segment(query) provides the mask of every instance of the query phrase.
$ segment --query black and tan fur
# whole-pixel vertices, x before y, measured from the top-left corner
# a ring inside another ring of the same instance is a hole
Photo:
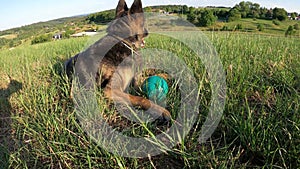
[[[99,85],[103,90],[106,98],[110,100],[114,100],[115,102],[129,104],[146,110],[151,107],[157,114],[161,115],[168,120],[170,119],[170,112],[164,108],[143,97],[131,95],[125,92],[126,89],[132,81],[136,73],[132,66],[138,66],[142,64],[142,57],[137,53],[138,49],[144,46],[144,39],[148,34],[148,33],[144,26],[145,21],[142,6],[141,0],[135,0],[130,9],[127,6],[125,0],[119,0],[119,2],[116,11],[116,19],[111,23],[107,29],[107,35],[88,48],[87,50],[75,56],[66,62],[66,72],[69,77],[73,72],[73,66],[77,70],[83,70],[89,67],[93,67],[93,64],[98,64],[98,70],[92,70],[96,72],[94,75]],[[132,56],[133,52],[136,53]]]

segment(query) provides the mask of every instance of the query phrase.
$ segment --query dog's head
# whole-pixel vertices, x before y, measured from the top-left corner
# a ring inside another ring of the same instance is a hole
[[[125,0],[119,0],[118,7],[117,5],[116,12],[116,16],[115,20],[111,23],[107,30],[110,35],[116,36],[120,38],[125,40],[127,42],[132,43],[130,44],[136,48],[139,48],[144,47],[145,43],[144,38],[148,35],[148,31],[144,28],[145,20],[141,0],[134,0],[134,1],[130,9],[128,8],[126,3]]]

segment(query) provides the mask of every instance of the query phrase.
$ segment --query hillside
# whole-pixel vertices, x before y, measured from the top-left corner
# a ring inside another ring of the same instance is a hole
[[[263,12],[267,13],[268,9],[262,7],[256,10],[260,11],[260,15],[254,16],[243,14],[245,17],[240,16],[240,19],[230,19],[232,11],[239,7],[228,8],[224,7],[216,7],[196,8],[192,7],[175,5],[167,5],[163,6],[152,6],[144,8],[145,12],[157,12],[171,17],[176,16],[186,19],[197,26],[204,31],[235,31],[264,34],[269,34],[279,36],[284,36],[289,26],[296,28],[289,34],[292,36],[300,37],[300,32],[299,27],[300,21],[286,19],[282,21],[267,18]],[[45,22],[41,22],[30,25],[24,26],[3,31],[0,31],[0,48],[10,48],[18,46],[22,44],[29,44],[35,38],[40,38],[39,35],[48,38],[46,41],[51,41],[52,36],[57,33],[65,32],[67,38],[70,34],[83,31],[98,30],[103,30],[103,24],[105,25],[114,18],[114,9],[101,12],[85,15],[57,19]],[[216,17],[216,21],[211,21],[211,23],[204,26],[199,20],[205,11],[208,11]]]
[[[61,18],[45,22],[34,23],[34,24],[24,26],[7,30],[3,31],[0,31],[0,48],[6,47],[14,47],[28,41],[34,37],[38,35],[46,34],[51,33],[51,34],[68,28],[70,26],[81,26],[85,25],[84,21],[85,21],[86,16],[77,16],[73,17]]]

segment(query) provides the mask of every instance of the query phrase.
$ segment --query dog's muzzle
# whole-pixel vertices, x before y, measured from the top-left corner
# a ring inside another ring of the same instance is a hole
[[[140,43],[141,48],[144,48],[146,43],[144,38],[143,37],[141,44]]]

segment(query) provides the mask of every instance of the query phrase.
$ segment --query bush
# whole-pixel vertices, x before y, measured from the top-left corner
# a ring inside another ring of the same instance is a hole
[[[51,41],[52,37],[50,34],[43,34],[45,35],[41,35],[39,36],[34,38],[31,42],[32,45],[35,44],[47,42]]]
[[[294,27],[293,26],[289,26],[285,33],[286,38],[288,36],[292,36],[294,33]]]
[[[279,26],[281,23],[279,20],[273,20],[273,24]]]
[[[299,29],[299,24],[297,22],[294,26],[295,31],[296,30],[299,30],[300,28]]]
[[[229,27],[227,26],[223,26],[221,30],[222,31],[229,31]]]
[[[264,25],[263,24],[259,24],[257,27],[257,28],[259,31],[263,31],[264,29]]]
[[[237,24],[235,28],[235,30],[242,30],[243,28],[242,24]]]
[[[63,34],[62,36],[65,38],[70,38],[71,35],[75,33],[75,30],[66,30]]]
[[[0,38],[0,48],[8,44],[9,42],[10,41],[4,38]]]

